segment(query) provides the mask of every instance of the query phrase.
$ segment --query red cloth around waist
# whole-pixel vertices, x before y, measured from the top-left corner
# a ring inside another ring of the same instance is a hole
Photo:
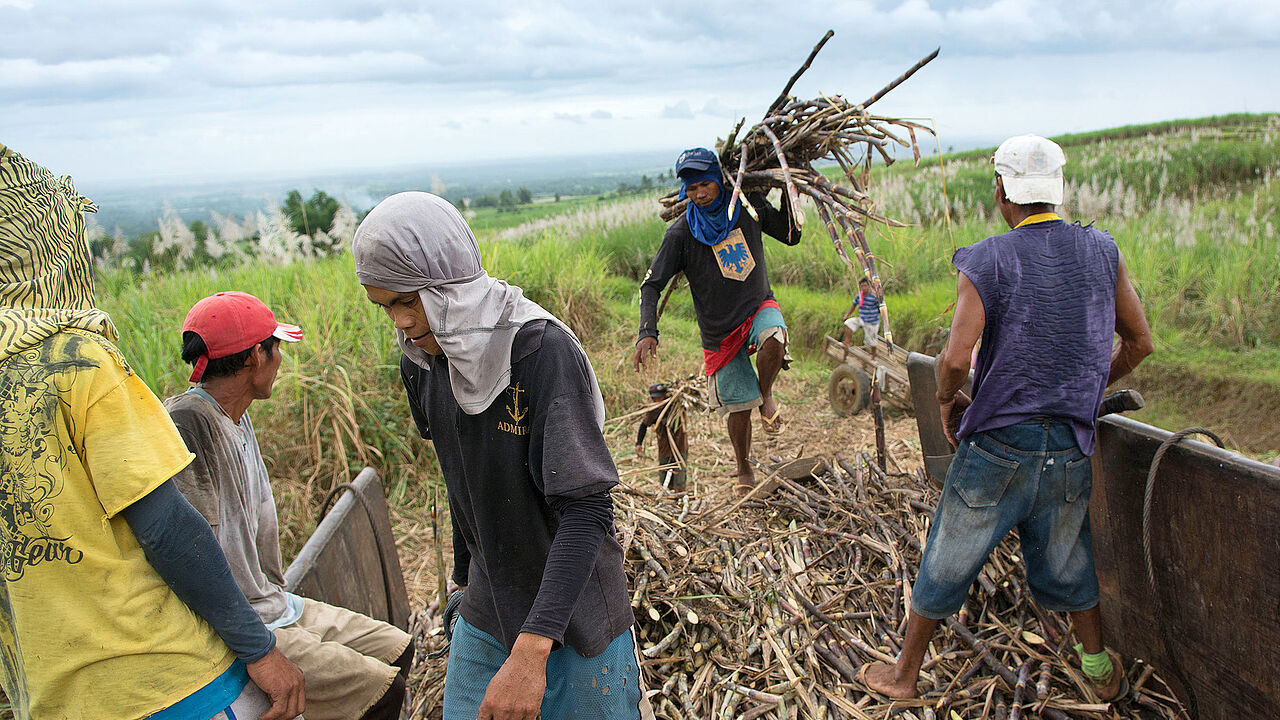
[[[755,315],[762,309],[769,307],[780,309],[779,303],[772,299],[764,301],[753,314],[731,332],[722,340],[718,349],[714,351],[704,350],[704,374],[709,377],[729,363],[738,353],[749,338]],[[749,353],[754,352],[754,348],[750,348]]]

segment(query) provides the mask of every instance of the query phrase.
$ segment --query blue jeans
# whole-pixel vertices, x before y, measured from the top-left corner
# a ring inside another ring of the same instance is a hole
[[[992,550],[1016,527],[1019,535],[1028,584],[1037,603],[1048,610],[1074,612],[1095,607],[1099,594],[1091,544],[1089,499],[1092,477],[1090,459],[1079,450],[1071,426],[1049,419],[1035,419],[995,430],[978,432],[962,440],[946,478],[913,589],[912,607],[919,615],[940,621],[958,611]]]
[[[602,654],[591,658],[582,657],[572,647],[564,646],[554,651],[547,657],[546,688],[541,707],[541,717],[545,720],[558,720],[570,718],[592,718],[602,720],[635,720],[652,717],[640,683],[640,672],[632,630],[628,629],[612,641]],[[489,683],[509,656],[507,648],[495,638],[459,617],[451,642],[445,684],[443,716],[444,720],[475,720]]]

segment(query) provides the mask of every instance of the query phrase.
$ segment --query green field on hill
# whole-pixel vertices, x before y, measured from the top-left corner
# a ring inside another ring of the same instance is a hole
[[[1233,446],[1266,459],[1280,451],[1274,416],[1280,405],[1280,198],[1280,115],[1250,115],[1132,127],[1060,138],[1068,155],[1066,217],[1110,230],[1123,250],[1157,338],[1157,351],[1132,378],[1151,406],[1136,417],[1172,429],[1198,423],[1221,431]],[[99,278],[99,301],[121,328],[121,348],[161,396],[185,389],[186,372],[178,360],[180,322],[192,302],[219,289],[242,289],[262,297],[281,317],[305,327],[306,340],[288,350],[275,399],[254,406],[255,421],[276,485],[288,552],[310,529],[310,513],[327,490],[366,463],[380,467],[394,503],[408,510],[427,501],[426,489],[438,478],[428,444],[413,439],[389,324],[357,284],[346,252],[326,259],[147,275],[107,270]],[[640,381],[628,365],[638,319],[637,288],[665,229],[651,197],[565,202],[562,213],[541,205],[517,225],[505,219],[476,219],[486,266],[570,323],[587,342],[612,414],[633,408],[640,400]],[[949,262],[954,249],[1006,230],[994,211],[989,148],[873,170],[871,185],[883,214],[909,223],[903,228],[868,227],[868,239],[880,259],[895,339],[913,349],[935,352],[944,340],[956,278]],[[853,277],[838,259],[816,216],[810,215],[797,248],[766,241],[768,270],[792,332],[798,371],[821,393],[827,369],[817,350],[824,334],[834,333],[850,298]],[[664,371],[692,373],[700,366],[700,354],[688,291],[676,291],[661,325]]]

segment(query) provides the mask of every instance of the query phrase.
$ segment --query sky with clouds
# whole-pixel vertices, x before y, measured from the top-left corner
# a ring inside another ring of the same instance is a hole
[[[836,93],[862,100],[938,45],[939,58],[875,106],[883,114],[926,118],[937,125],[943,148],[1027,132],[1049,135],[1131,123],[1241,111],[1280,111],[1280,3],[1275,0],[977,0],[697,1],[640,3],[471,0],[461,3],[354,0],[206,0],[197,4],[172,0],[0,0],[0,140],[55,170],[96,182],[119,178],[208,177],[218,178],[555,155],[671,150],[712,142],[742,116],[754,122],[828,27],[836,33],[793,92],[804,97]]]

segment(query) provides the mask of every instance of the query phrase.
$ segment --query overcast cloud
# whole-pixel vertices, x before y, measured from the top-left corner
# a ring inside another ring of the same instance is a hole
[[[1051,134],[1178,117],[1280,109],[1280,4],[1272,0],[1075,1],[1005,0],[966,2],[948,0],[626,3],[473,0],[465,3],[210,0],[196,4],[167,0],[71,2],[0,0],[0,140],[57,170],[93,180],[153,176],[227,176],[547,155],[671,149],[710,143],[741,116],[756,119],[827,27],[837,32],[794,91],[800,96],[839,93],[861,100],[938,45],[941,57],[876,106],[881,113],[932,119],[942,144],[1028,132]]]

